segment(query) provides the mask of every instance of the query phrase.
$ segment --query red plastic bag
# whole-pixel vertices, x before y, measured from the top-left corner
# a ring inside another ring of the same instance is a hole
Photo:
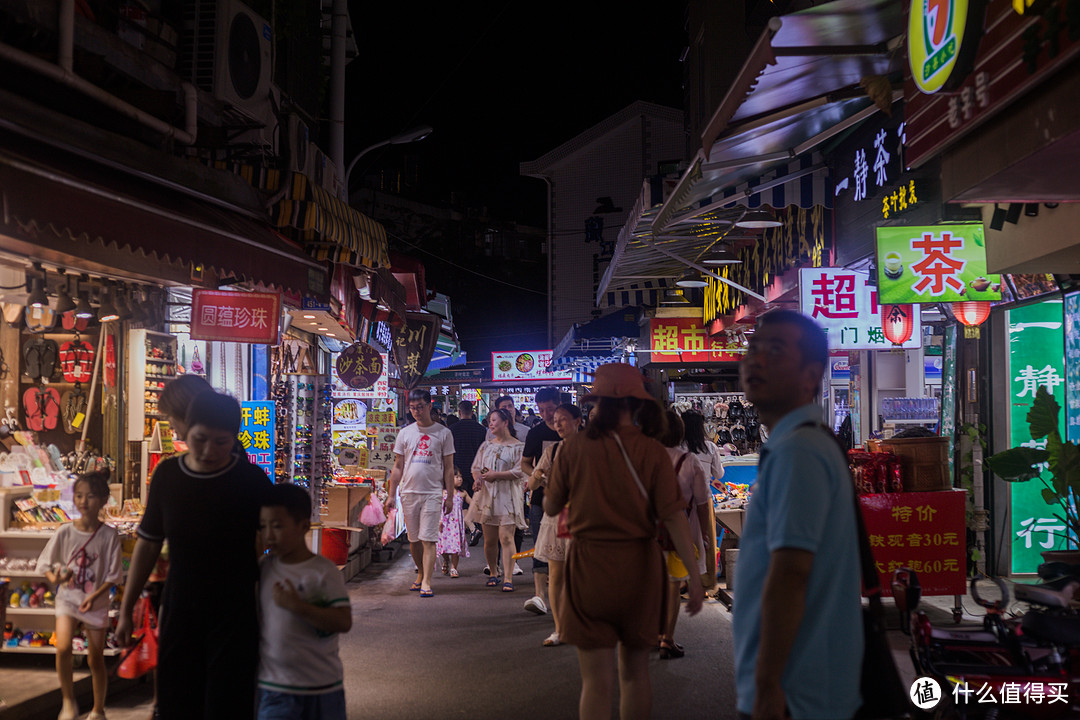
[[[117,669],[117,675],[122,678],[131,679],[139,677],[156,668],[158,653],[157,628],[157,619],[148,597],[143,596],[139,601],[142,605],[142,620],[139,627],[133,634],[134,644],[126,650]]]
[[[398,509],[395,507],[386,513],[386,519],[381,536],[381,544],[385,546],[397,538],[396,523]]]

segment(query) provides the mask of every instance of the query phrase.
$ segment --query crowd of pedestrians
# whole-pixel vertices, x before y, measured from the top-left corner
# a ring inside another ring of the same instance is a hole
[[[450,578],[458,578],[457,558],[468,551],[471,529],[481,533],[490,574],[484,584],[505,593],[514,592],[515,534],[529,527],[533,541],[533,595],[524,602],[526,611],[553,615],[554,629],[544,646],[575,645],[581,677],[580,718],[608,718],[616,697],[623,720],[651,716],[648,652],[658,646],[662,658],[675,659],[687,652],[674,637],[680,607],[695,615],[716,575],[715,529],[707,480],[724,472],[694,413],[681,416],[663,409],[646,387],[643,375],[631,365],[615,363],[598,367],[586,402],[593,408],[586,424],[580,409],[548,390],[537,394],[533,426],[517,423],[512,399],[502,397],[481,425],[470,402],[461,402],[450,428],[436,420],[428,392],[411,390],[407,404],[414,421],[398,433],[386,507],[393,508],[397,492],[417,575],[409,590],[432,599],[436,559]],[[236,400],[198,386],[168,405],[190,450],[157,465],[128,575],[116,633],[120,646],[130,646],[135,605],[167,541],[171,562],[160,618],[156,718],[345,718],[343,672],[336,638],[351,628],[348,593],[335,566],[306,548],[312,508],[307,491],[292,485],[274,486],[236,445],[241,413]],[[775,311],[760,318],[740,370],[743,388],[772,434],[761,450],[758,476],[742,534],[734,620],[736,688],[740,718],[849,718],[858,710],[862,633],[853,491],[845,460],[822,426],[816,399],[827,356],[825,336],[813,322],[795,312]],[[101,583],[84,585],[66,604],[57,603],[58,629],[84,624],[96,646],[98,600],[118,578],[102,564]],[[51,544],[41,561],[57,583],[69,582],[66,555],[88,553],[101,523],[86,520]],[[103,483],[87,476],[75,488],[89,518],[100,504]],[[95,717],[104,717],[104,678],[94,660]],[[231,603],[204,603],[200,589],[211,585]],[[70,676],[70,656],[58,650],[60,680]],[[61,717],[75,717],[74,701],[66,689]],[[269,553],[259,559],[251,541],[258,534]],[[116,552],[97,552],[110,567]]]

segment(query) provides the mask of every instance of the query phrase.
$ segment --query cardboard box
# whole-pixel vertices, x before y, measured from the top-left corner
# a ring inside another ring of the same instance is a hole
[[[339,526],[360,527],[359,514],[371,492],[372,488],[366,485],[360,485],[353,487],[327,487],[327,504],[325,512],[321,517],[322,522],[328,526]]]

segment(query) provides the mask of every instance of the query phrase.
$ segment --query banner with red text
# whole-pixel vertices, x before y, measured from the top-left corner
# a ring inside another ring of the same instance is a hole
[[[688,364],[730,362],[740,362],[744,348],[737,340],[725,338],[721,340],[710,338],[701,319],[695,318],[679,317],[677,318],[651,318],[650,323],[650,361],[656,363],[679,363]]]
[[[279,342],[281,307],[281,293],[217,291],[195,288],[192,292],[191,326],[190,337],[195,340],[207,340],[275,345]]]

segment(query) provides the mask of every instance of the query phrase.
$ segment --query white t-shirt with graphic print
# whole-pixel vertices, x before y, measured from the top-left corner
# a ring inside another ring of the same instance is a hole
[[[403,455],[404,468],[399,488],[401,494],[442,494],[444,489],[443,475],[444,471],[443,457],[454,454],[455,450],[453,436],[447,427],[438,423],[422,428],[415,422],[399,431],[393,453]]]

